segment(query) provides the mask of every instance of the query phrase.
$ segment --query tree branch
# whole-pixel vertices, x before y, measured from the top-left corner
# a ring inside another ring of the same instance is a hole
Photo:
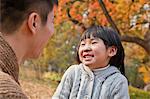
[[[109,12],[107,10],[105,5],[102,0],[99,0],[100,8],[101,6],[102,10],[106,17],[111,26],[114,30],[116,30],[117,33],[120,34],[120,32],[116,25],[109,14]]]
[[[126,42],[130,42],[135,43],[139,45],[144,48],[149,55],[150,55],[150,46],[148,42],[144,40],[137,37],[132,37],[127,35],[123,35],[122,37],[121,35],[121,40]]]
[[[84,31],[86,28],[83,23],[82,23],[75,19],[74,20],[70,14],[70,10],[71,9],[67,8],[67,13],[69,20],[73,22],[73,24],[80,26]]]
[[[144,21],[142,22],[138,22],[134,25],[132,25],[128,28],[130,29],[138,25],[141,25],[149,23],[150,22]]]

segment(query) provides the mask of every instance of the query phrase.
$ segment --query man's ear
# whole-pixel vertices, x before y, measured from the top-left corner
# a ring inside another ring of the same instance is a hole
[[[38,14],[33,12],[33,13],[30,14],[27,21],[29,29],[33,35],[36,34],[36,30],[37,31],[39,26],[40,18]]]
[[[117,47],[113,46],[112,46],[108,48],[108,53],[110,57],[115,56],[117,52]]]

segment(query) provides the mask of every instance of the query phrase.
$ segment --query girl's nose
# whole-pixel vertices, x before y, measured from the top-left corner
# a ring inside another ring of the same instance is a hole
[[[90,46],[88,44],[86,47],[85,45],[84,51],[91,51],[92,50]]]

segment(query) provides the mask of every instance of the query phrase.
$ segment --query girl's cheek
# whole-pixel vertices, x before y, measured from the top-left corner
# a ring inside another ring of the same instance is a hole
[[[80,49],[79,51],[78,54],[79,52],[79,57],[83,56],[82,55],[82,51]]]
[[[81,57],[81,52],[77,52],[79,53],[79,57]]]

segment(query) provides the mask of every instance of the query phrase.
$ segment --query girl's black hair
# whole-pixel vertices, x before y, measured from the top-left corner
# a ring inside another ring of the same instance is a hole
[[[87,38],[93,37],[102,39],[107,48],[111,46],[115,46],[117,48],[117,52],[115,56],[111,57],[110,61],[109,62],[110,65],[113,66],[117,67],[123,75],[125,75],[124,60],[125,55],[123,45],[122,47],[121,41],[119,36],[116,32],[116,31],[109,27],[99,26],[91,26],[93,27],[89,27],[82,35],[79,43],[79,45],[81,41]],[[77,60],[80,64],[82,62],[80,61],[78,51],[79,47],[78,45],[77,52]]]

